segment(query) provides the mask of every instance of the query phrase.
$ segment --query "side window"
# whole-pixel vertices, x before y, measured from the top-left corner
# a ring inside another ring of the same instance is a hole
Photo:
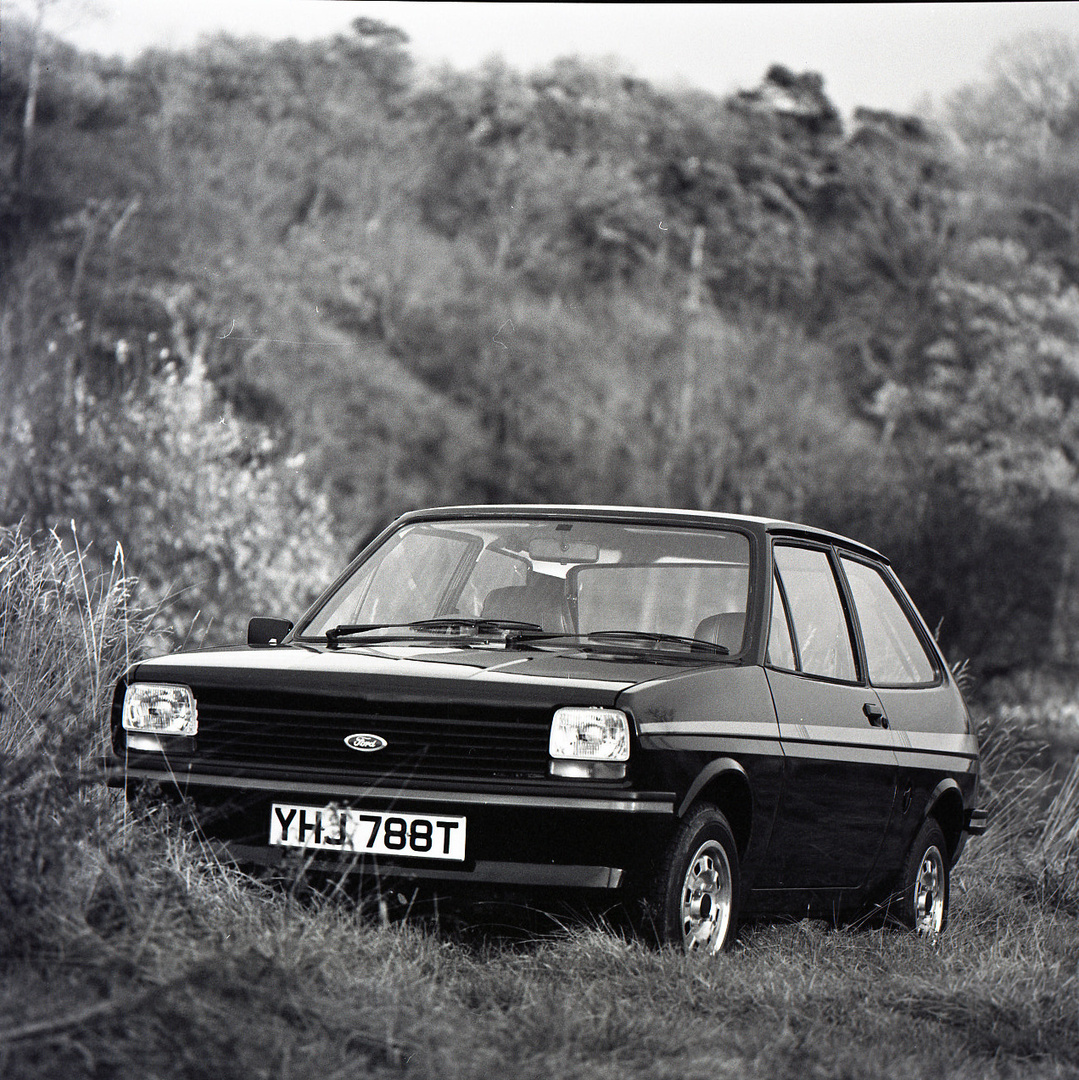
[[[777,668],[789,670],[797,670],[797,663],[795,657],[781,592],[777,579],[773,584],[773,592],[771,618],[766,662]]]
[[[800,661],[800,670],[808,674],[852,683],[857,677],[854,655],[840,594],[827,553],[823,551],[777,544],[774,550],[775,563],[789,604],[795,639],[794,646]]]
[[[937,679],[936,666],[928,654],[902,606],[878,568],[844,557],[842,563],[851,591],[865,646],[869,678],[873,684],[881,686],[899,686],[932,683]]]

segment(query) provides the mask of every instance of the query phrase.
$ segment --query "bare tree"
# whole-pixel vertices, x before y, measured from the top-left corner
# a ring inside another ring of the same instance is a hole
[[[73,19],[89,16],[97,17],[102,10],[90,0],[32,0],[31,9],[29,49],[30,53],[27,81],[27,94],[23,112],[21,135],[16,172],[19,189],[25,191],[29,183],[32,164],[37,107],[41,84],[46,25],[50,20],[50,12],[61,10],[69,11]]]

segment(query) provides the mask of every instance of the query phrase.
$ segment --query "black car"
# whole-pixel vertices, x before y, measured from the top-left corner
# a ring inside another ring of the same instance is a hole
[[[850,913],[880,904],[919,932],[938,933],[946,920],[950,874],[968,834],[984,831],[986,814],[976,808],[979,749],[963,699],[934,640],[883,556],[843,536],[788,522],[702,512],[565,506],[446,507],[406,514],[376,538],[300,620],[252,619],[246,646],[168,655],[134,665],[115,689],[108,781],[119,787],[151,780],[193,805],[201,831],[242,861],[270,863],[297,857],[444,888],[471,883],[621,891],[648,909],[662,941],[715,952],[732,940],[740,914]]]

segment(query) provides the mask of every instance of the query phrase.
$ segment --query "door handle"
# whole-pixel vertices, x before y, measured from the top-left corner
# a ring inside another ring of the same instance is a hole
[[[872,702],[866,702],[863,706],[863,712],[872,726],[879,727],[886,730],[889,726],[888,719],[884,711],[879,704]]]

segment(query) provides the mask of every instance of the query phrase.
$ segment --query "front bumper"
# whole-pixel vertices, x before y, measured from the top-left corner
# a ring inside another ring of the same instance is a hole
[[[158,769],[127,765],[115,759],[106,765],[105,780],[112,787],[127,787],[148,781],[158,783],[166,794],[185,800],[200,834],[238,862],[276,866],[303,865],[421,881],[614,890],[646,868],[668,842],[677,824],[673,793],[633,791],[563,780],[512,786],[505,783],[408,787],[397,785],[337,783],[330,780],[254,778],[183,771],[169,775]],[[457,815],[468,819],[468,838],[464,863],[360,855],[356,852],[304,851],[271,846],[268,841],[271,806],[276,802],[319,807],[331,804],[373,811]]]
[[[624,868],[598,865],[567,865],[475,860],[469,870],[452,870],[427,866],[409,865],[400,860],[351,859],[341,856],[314,856],[302,860],[304,867],[331,870],[344,869],[349,872],[399,880],[484,885],[501,885],[521,887],[609,890],[620,888],[625,874]],[[287,869],[296,867],[300,861],[294,852],[265,845],[249,845],[226,841],[213,841],[212,847],[218,857],[241,864]]]

